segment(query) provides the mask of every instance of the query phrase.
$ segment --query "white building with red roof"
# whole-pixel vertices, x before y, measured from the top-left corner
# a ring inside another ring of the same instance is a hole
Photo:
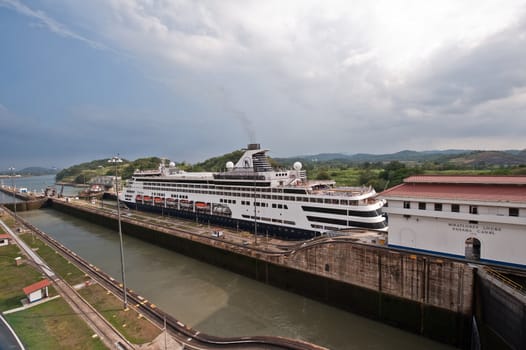
[[[456,257],[526,268],[526,176],[460,176],[420,175],[406,178],[403,183],[380,193],[379,197],[387,200],[387,204],[383,209],[389,219],[388,242],[389,246]]]
[[[49,296],[48,286],[51,285],[51,281],[47,279],[45,279],[23,288],[23,293],[27,296],[29,303],[31,303],[42,299]]]
[[[11,236],[8,234],[0,234],[0,246],[4,246],[8,245],[10,240],[11,240]]]

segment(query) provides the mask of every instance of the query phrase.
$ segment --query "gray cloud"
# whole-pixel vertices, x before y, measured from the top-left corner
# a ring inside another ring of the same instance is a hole
[[[517,24],[486,39],[473,48],[446,47],[429,62],[428,68],[417,72],[406,88],[402,87],[398,102],[412,104],[438,112],[453,113],[464,113],[483,103],[508,97],[526,86],[526,67],[525,63],[526,45],[526,15]]]
[[[105,143],[83,136],[77,137],[77,143],[101,153],[108,149],[126,145],[129,155],[147,152],[193,161],[244,146],[246,142],[256,141],[282,155],[328,152],[386,152],[409,148],[418,149],[463,147],[468,148],[523,148],[520,134],[526,131],[526,119],[522,116],[526,101],[526,41],[524,5],[512,3],[506,8],[490,1],[479,7],[453,2],[436,2],[422,7],[413,3],[410,7],[386,2],[378,6],[365,1],[348,6],[346,2],[223,1],[219,2],[176,1],[152,3],[131,0],[93,1],[77,3],[64,2],[64,11],[81,27],[89,27],[105,46],[129,54],[137,63],[135,68],[171,92],[175,105],[184,104],[178,111],[137,109],[121,106],[73,106],[64,125],[71,132],[79,122],[89,134],[97,134]],[[32,10],[15,0],[0,0],[2,4],[41,21],[53,32],[82,40],[43,12]],[[104,123],[113,133],[97,127]],[[117,140],[115,133],[125,136]],[[67,130],[62,137],[69,139]]]

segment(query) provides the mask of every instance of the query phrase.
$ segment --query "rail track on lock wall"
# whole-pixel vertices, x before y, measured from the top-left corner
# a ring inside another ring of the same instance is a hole
[[[145,298],[127,288],[126,294],[129,305],[135,308],[137,312],[143,315],[163,330],[165,322],[167,331],[178,341],[184,344],[184,349],[279,349],[302,350],[320,350],[326,348],[299,340],[273,336],[219,337],[203,333],[189,327],[169,314],[152,304]],[[122,284],[92,264],[82,258],[59,242],[28,222],[19,218],[24,224],[28,228],[47,244],[72,263],[113,294],[124,301],[124,294]]]

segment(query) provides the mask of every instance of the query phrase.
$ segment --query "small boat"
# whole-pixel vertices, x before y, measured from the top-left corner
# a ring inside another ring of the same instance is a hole
[[[201,202],[196,202],[196,204],[195,205],[197,209],[205,209],[209,208],[209,205],[207,203]]]
[[[193,204],[193,202],[186,200],[181,200],[180,203],[181,208],[192,208]]]

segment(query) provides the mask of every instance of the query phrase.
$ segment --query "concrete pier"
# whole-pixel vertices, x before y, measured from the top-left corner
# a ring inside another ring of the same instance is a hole
[[[15,195],[17,199],[16,204],[16,211],[24,211],[38,209],[45,206],[49,204],[48,198],[43,196],[36,196],[32,194],[22,193],[14,191],[13,189],[7,186],[0,186],[0,191],[12,196]],[[10,210],[15,211],[15,202],[12,203],[5,203],[4,205]]]

